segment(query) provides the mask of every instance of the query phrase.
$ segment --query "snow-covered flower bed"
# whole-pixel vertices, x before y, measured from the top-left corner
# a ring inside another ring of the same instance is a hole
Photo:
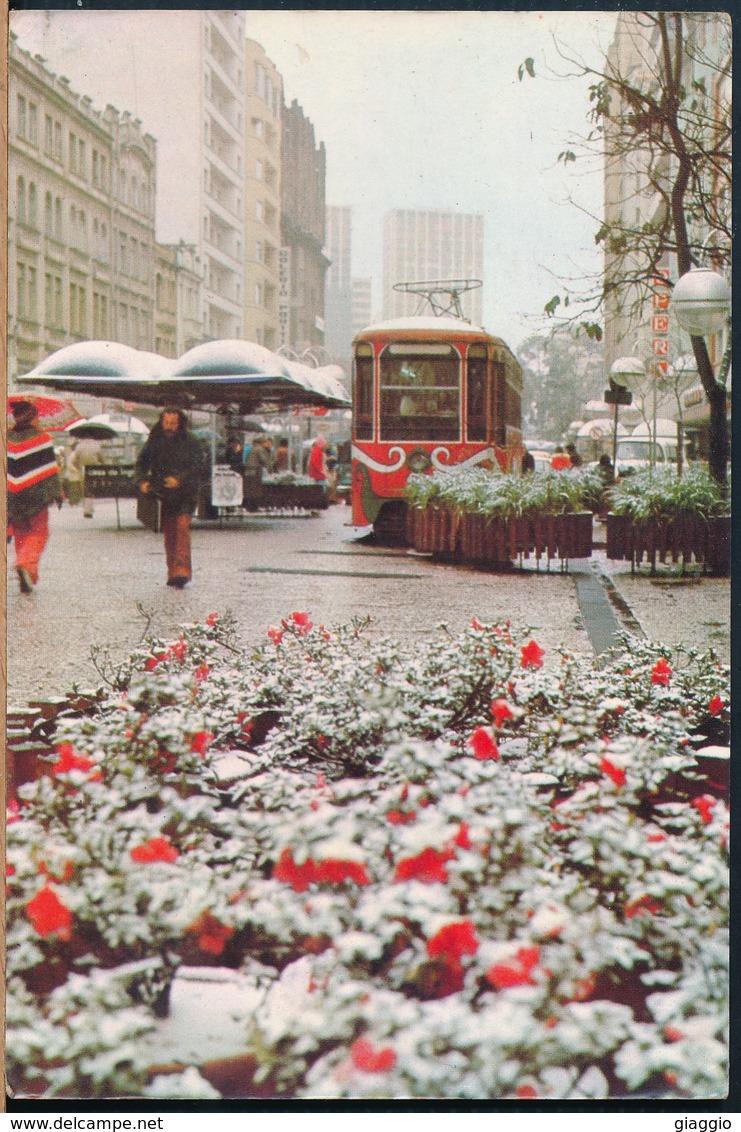
[[[21,806],[9,814],[7,859],[8,1077],[16,1094],[52,1097],[210,1097],[223,1095],[310,1098],[570,1098],[616,1096],[717,1097],[726,1093],[728,813],[722,790],[700,779],[695,749],[722,736],[728,724],[728,670],[713,656],[686,647],[666,651],[634,638],[600,664],[562,650],[550,655],[505,624],[472,624],[464,634],[408,646],[370,636],[361,620],[330,630],[295,612],[252,648],[237,641],[229,615],[186,627],[177,642],[149,642],[120,670],[95,714],[60,722],[48,776],[21,788]],[[236,969],[253,1005],[244,1018],[243,1047],[227,1087],[214,1066],[191,1058],[163,1067],[152,1053],[175,971],[209,964]]]

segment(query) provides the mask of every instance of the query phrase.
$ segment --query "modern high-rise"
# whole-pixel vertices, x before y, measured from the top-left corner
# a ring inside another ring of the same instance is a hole
[[[329,262],[325,246],[325,208],[326,154],[324,142],[316,143],[314,128],[295,98],[283,111],[281,178],[281,342],[300,352],[310,346],[324,344],[324,305],[325,277]]]
[[[100,104],[127,105],[157,142],[158,174],[156,205],[156,239],[165,244],[185,243],[194,246],[204,274],[200,313],[203,336],[214,338],[242,336],[244,316],[245,185],[245,10],[178,10],[128,9],[121,11],[90,10],[18,14],[18,26],[32,28],[45,58]]]
[[[383,318],[394,318],[413,314],[418,310],[419,300],[417,296],[393,290],[396,283],[449,279],[483,279],[484,237],[484,219],[482,214],[471,214],[445,210],[395,209],[385,214],[383,241]],[[467,292],[461,297],[465,317],[478,324],[482,322],[482,287]]]
[[[372,323],[372,277],[353,277],[352,282],[352,334],[353,338],[363,329]]]
[[[647,292],[644,280],[648,260],[645,245],[639,253],[643,233],[658,232],[665,223],[676,172],[676,159],[667,140],[655,146],[648,140],[626,145],[626,122],[635,112],[635,104],[615,91],[612,95],[609,115],[605,116],[604,217],[609,234],[604,244],[606,290],[604,320],[604,354],[606,370],[619,356],[638,356],[659,377],[668,370],[673,360],[689,351],[689,338],[680,331],[671,310],[669,287],[656,286],[654,295]],[[730,133],[720,119],[730,105],[730,21],[722,12],[683,13],[682,86],[690,93],[686,110],[687,132],[695,153],[705,155],[695,166],[686,199],[707,204],[687,211],[689,235],[697,260],[705,260],[704,266],[713,266],[711,248],[728,246],[728,238],[713,223],[712,214],[728,217],[722,227],[729,231],[731,214],[730,181],[722,172],[724,164],[730,165]],[[656,22],[639,12],[620,12],[606,61],[607,73],[628,76],[631,87],[651,89],[664,65]],[[657,275],[675,283],[679,273],[670,237],[664,257],[654,265]],[[712,358],[718,362],[726,345],[723,332],[708,342]],[[624,282],[611,288],[612,280]],[[714,160],[707,160],[714,148]]]
[[[281,173],[281,147],[283,96],[281,76],[258,43],[248,38],[245,47],[245,112],[246,134],[245,159],[245,264],[244,337],[275,350],[280,343],[279,324]]]
[[[325,289],[325,347],[337,360],[349,358],[351,352],[353,292],[352,285],[352,209],[348,206],[328,206],[326,212],[326,247],[331,262],[327,271]]]

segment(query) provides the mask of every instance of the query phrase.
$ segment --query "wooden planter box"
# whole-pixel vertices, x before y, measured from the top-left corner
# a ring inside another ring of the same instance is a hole
[[[727,573],[730,568],[730,517],[720,517],[708,520],[692,516],[669,522],[634,521],[631,517],[607,513],[607,557],[616,560],[630,560],[633,570],[645,560],[655,571],[657,562],[688,565],[693,561],[716,573]]]
[[[551,516],[506,519],[473,513],[460,516],[445,509],[429,507],[424,509],[409,508],[407,523],[408,543],[421,552],[451,555],[462,560],[483,566],[510,565],[513,560],[546,557],[549,564],[552,559],[559,559],[563,565],[570,558],[590,557],[592,552],[592,512]]]

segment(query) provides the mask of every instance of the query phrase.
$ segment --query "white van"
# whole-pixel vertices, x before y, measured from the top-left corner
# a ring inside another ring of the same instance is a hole
[[[618,477],[651,466],[652,462],[657,466],[677,465],[677,451],[678,453],[676,426],[674,421],[659,418],[656,422],[656,433],[653,437],[654,430],[652,424],[649,432],[649,427],[644,421],[636,427],[630,437],[618,438],[616,457]],[[690,441],[685,441],[684,463],[688,462],[687,451]],[[652,461],[652,447],[654,456]]]

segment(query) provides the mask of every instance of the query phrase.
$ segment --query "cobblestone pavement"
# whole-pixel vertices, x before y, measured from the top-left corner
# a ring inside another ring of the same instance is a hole
[[[134,501],[120,501],[120,528],[114,501],[97,501],[93,520],[84,520],[80,507],[51,512],[51,540],[42,561],[40,585],[31,596],[19,594],[12,546],[8,549],[8,705],[18,706],[35,697],[62,694],[73,686],[96,687],[101,681],[90,655],[93,648],[109,653],[112,661],[123,659],[147,630],[166,639],[184,623],[204,619],[210,612],[232,610],[244,641],[263,639],[267,628],[294,610],[308,610],[317,623],[336,624],[370,613],[375,633],[415,641],[431,635],[442,621],[457,633],[475,616],[484,621],[510,617],[515,629],[531,630],[543,647],[592,652],[576,593],[575,573],[529,569],[503,574],[438,563],[408,551],[372,547],[357,540],[362,532],[350,526],[350,509],[339,505],[316,517],[250,518],[237,524],[194,524],[193,536],[194,581],[183,592],[166,587],[163,537],[144,530],[136,521]],[[724,578],[684,583],[631,575],[628,563],[608,563],[598,550],[592,561],[573,564],[573,570],[604,570],[631,609],[644,634],[664,643],[683,641],[714,647],[729,660],[730,583]]]

